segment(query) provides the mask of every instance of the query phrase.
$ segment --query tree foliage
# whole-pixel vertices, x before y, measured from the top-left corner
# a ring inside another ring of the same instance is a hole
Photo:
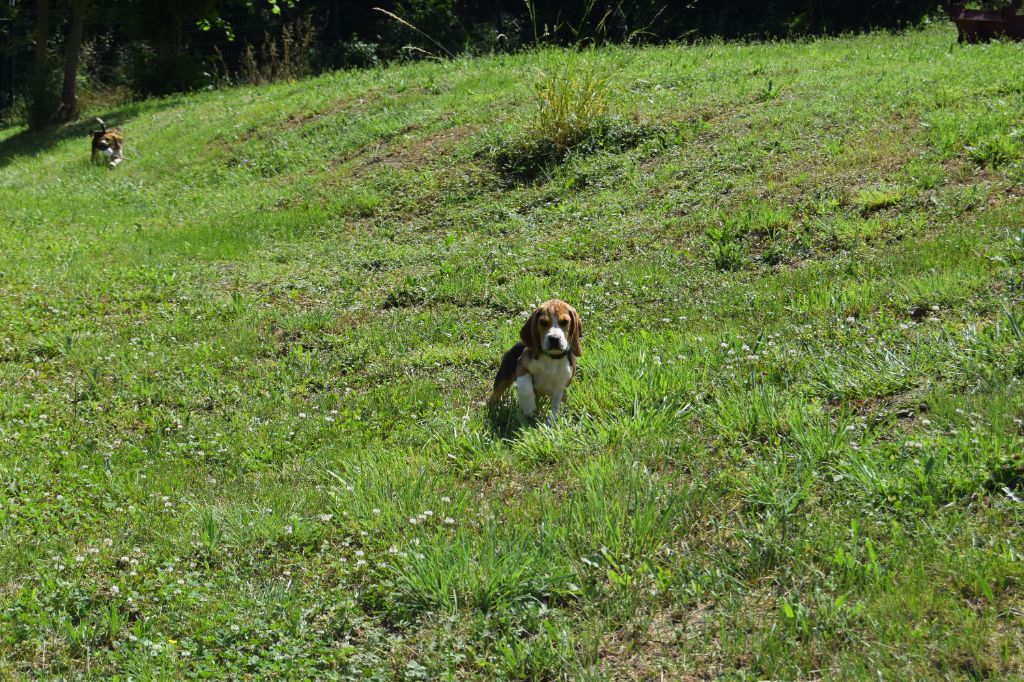
[[[459,53],[516,50],[540,44],[587,45],[615,42],[691,41],[709,37],[761,39],[907,27],[942,9],[940,0],[572,0],[174,0],[107,0],[101,3],[78,0],[15,0],[0,9],[0,108],[27,101],[22,110],[36,123],[70,119],[77,115],[76,86],[126,89],[138,95],[160,94],[246,80],[258,82],[269,77],[294,77],[326,69],[370,66],[394,59],[440,58]]]

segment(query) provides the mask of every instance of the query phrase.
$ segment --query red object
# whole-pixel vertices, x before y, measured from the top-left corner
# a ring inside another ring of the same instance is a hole
[[[1024,15],[1017,14],[1023,0],[1014,0],[1010,4],[999,10],[984,10],[966,9],[963,3],[956,3],[951,8],[951,16],[958,29],[958,42],[975,43],[1001,37],[1006,37],[1017,40],[1024,40]]]

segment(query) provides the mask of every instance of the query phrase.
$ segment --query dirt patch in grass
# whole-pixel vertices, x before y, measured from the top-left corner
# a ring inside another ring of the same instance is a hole
[[[699,676],[677,668],[678,664],[675,659],[684,640],[698,638],[708,625],[710,606],[700,605],[693,609],[685,612],[663,609],[636,617],[630,625],[614,633],[606,634],[602,639],[599,652],[602,667],[616,680],[641,680],[662,679],[667,672],[672,679],[688,682],[710,679],[714,676],[704,663],[706,672]]]
[[[480,125],[458,125],[435,132],[418,139],[409,140],[404,137],[417,129],[411,126],[392,137],[386,145],[379,144],[370,146],[371,152],[362,157],[367,148],[356,151],[347,158],[337,160],[337,165],[341,165],[349,161],[356,160],[345,169],[344,175],[349,176],[361,175],[379,168],[404,169],[431,167],[443,163],[449,166],[452,162],[452,154],[463,141],[480,132]]]
[[[373,92],[351,99],[342,99],[336,100],[329,105],[326,110],[313,112],[298,113],[290,115],[283,125],[287,128],[295,128],[315,123],[321,120],[342,114],[358,114],[368,111],[372,106],[381,101],[382,97],[378,92]]]

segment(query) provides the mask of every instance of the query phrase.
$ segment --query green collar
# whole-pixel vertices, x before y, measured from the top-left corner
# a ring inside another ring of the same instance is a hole
[[[545,350],[541,350],[542,354],[552,359],[561,359],[565,357],[571,353],[571,348],[567,348],[567,349],[559,354],[553,354]]]

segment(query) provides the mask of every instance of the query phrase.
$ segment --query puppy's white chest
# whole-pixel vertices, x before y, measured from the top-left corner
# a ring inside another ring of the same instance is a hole
[[[531,375],[534,391],[545,396],[561,395],[572,378],[572,368],[568,358],[554,359],[545,356],[529,361],[528,368]]]

